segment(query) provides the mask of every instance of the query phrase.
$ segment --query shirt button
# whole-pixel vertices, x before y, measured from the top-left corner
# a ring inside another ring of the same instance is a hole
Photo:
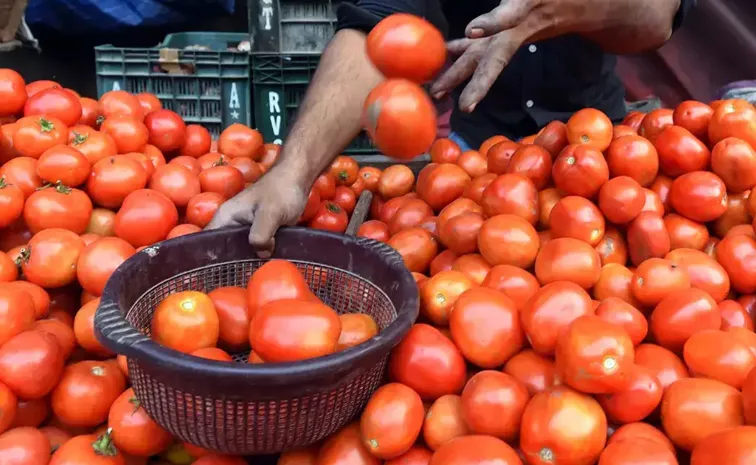
[[[528,108],[529,108],[533,107],[534,103],[532,100],[529,100],[525,103]]]
[[[529,52],[534,53],[537,51],[537,46],[533,44],[530,44],[528,48]]]

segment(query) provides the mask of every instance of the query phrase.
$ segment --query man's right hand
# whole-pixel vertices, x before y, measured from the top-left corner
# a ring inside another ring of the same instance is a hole
[[[301,185],[291,174],[274,167],[257,182],[221,205],[211,221],[205,229],[209,230],[242,225],[250,225],[249,241],[263,256],[269,256],[274,247],[273,236],[280,226],[296,224],[307,202],[309,187]]]

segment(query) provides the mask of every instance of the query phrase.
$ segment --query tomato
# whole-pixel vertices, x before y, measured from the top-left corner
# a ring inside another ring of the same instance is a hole
[[[320,207],[321,199],[318,188],[313,187],[310,190],[306,204],[302,213],[300,216],[299,223],[306,223],[312,220],[315,215]],[[245,159],[243,158],[237,158],[240,159]]]
[[[77,273],[78,281],[86,291],[96,296],[102,295],[106,283],[116,268],[130,257],[136,253],[134,247],[122,239],[115,237],[104,237],[87,246],[80,255],[77,265]]]
[[[407,452],[415,442],[423,426],[424,409],[420,396],[410,388],[402,384],[396,383],[390,383],[381,387],[373,394],[361,416],[360,423],[364,447],[374,456],[383,459],[390,459],[395,458]],[[403,412],[397,416],[396,412]]]
[[[224,347],[234,352],[243,350],[249,347],[249,325],[250,319],[247,307],[247,290],[236,287],[222,287],[214,290],[208,294],[213,304],[217,314],[219,323],[219,344]]]
[[[628,256],[627,243],[622,233],[613,226],[608,226],[602,239],[595,248],[601,259],[602,265],[613,264],[619,264],[624,265],[627,261]]]
[[[260,165],[264,172],[267,172],[276,162],[281,152],[281,145],[274,143],[266,143],[268,144],[263,144],[262,148],[258,152],[260,153],[258,161]]]
[[[202,348],[215,346],[219,338],[219,318],[212,301],[206,294],[194,291],[185,291],[170,295],[161,301],[156,310],[151,323],[151,337],[161,344],[178,351],[186,353],[190,353]]]
[[[358,176],[359,166],[355,160],[348,156],[339,156],[334,159],[330,166],[330,173],[336,180],[337,186],[350,186],[356,181]]]
[[[99,435],[97,433],[77,436],[64,443],[53,455],[49,465],[85,464],[90,465],[126,465],[126,460],[122,453],[113,445],[112,439],[109,430]]]
[[[148,142],[150,134],[148,129],[142,121],[133,117],[123,116],[115,116],[105,120],[100,127],[101,132],[108,135],[112,138],[116,145],[118,152],[122,154],[133,152],[143,152],[145,147]]]
[[[660,171],[672,178],[695,171],[705,170],[709,165],[711,154],[707,146],[686,129],[679,126],[671,125],[666,127],[659,133],[654,142],[658,154]]]
[[[603,113],[599,110],[591,108],[585,108],[574,113],[570,118],[566,124],[567,139],[570,144],[579,144],[584,145],[600,152],[605,151],[612,141],[613,127],[611,120]]]
[[[458,258],[457,254],[450,250],[444,250],[437,255],[431,262],[430,267],[430,276],[433,277],[443,272],[451,271],[454,261]],[[442,295],[437,298],[430,297],[425,309],[421,307],[421,311],[426,312],[430,318],[434,314],[433,307],[433,302],[440,302],[445,310],[442,314],[444,319],[448,316],[448,310],[453,302],[448,303],[444,301],[444,295]],[[447,284],[445,281],[437,287],[443,288]],[[470,285],[472,285],[472,281],[465,275],[465,277],[470,281]]]
[[[18,277],[18,266],[15,261],[15,258],[11,258],[7,253],[0,253],[0,282],[7,282],[9,283],[15,281]]]
[[[46,332],[30,330],[21,333],[8,340],[0,349],[0,381],[12,390],[19,398],[31,400],[43,397],[49,393],[57,384],[63,370],[64,360],[64,355],[59,344],[54,336]]]
[[[140,103],[139,99],[135,96],[125,91],[117,90],[104,93],[99,100],[100,107],[99,112],[103,117],[107,119],[113,116],[127,116],[132,117],[140,121],[144,120],[144,112]]]
[[[17,121],[15,131],[12,137],[13,147],[21,156],[37,159],[48,149],[54,146],[66,143],[68,132],[67,126],[60,119],[50,116],[27,116]]]
[[[140,457],[146,457],[158,454],[167,448],[171,443],[173,439],[172,435],[160,427],[146,412],[136,397],[133,389],[128,389],[117,397],[110,408],[107,418],[108,426],[112,429],[111,433],[114,443],[118,449],[125,453]]]
[[[732,230],[738,227],[742,228],[746,228],[751,225],[753,219],[750,209],[750,197],[751,191],[748,190],[738,194],[729,193],[727,197],[727,208],[724,214],[715,220],[713,227],[713,233],[720,237],[724,237]]]
[[[747,345],[739,340],[732,338],[731,334],[724,331],[713,330],[699,332],[691,336],[685,344],[683,353],[685,361],[691,372],[694,376],[715,379],[725,383],[736,388],[741,389],[748,374],[756,365],[756,359]]]
[[[645,196],[641,186],[637,181],[628,176],[618,176],[610,180],[601,187],[599,194],[598,204],[601,211],[610,222],[617,224],[626,224],[633,220],[642,210],[645,204]]]
[[[649,369],[661,385],[663,390],[665,390],[676,381],[689,376],[688,370],[679,357],[672,352],[660,346],[652,344],[641,344],[635,348],[636,364]]]
[[[478,151],[472,150],[462,153],[457,159],[456,164],[461,168],[473,179],[481,176],[487,174],[487,158],[479,153]]]
[[[529,349],[527,349],[513,356],[504,366],[503,371],[521,382],[527,389],[530,395],[534,395],[540,392],[546,391],[561,383],[553,360],[541,356]]]
[[[494,135],[485,140],[480,146],[478,150],[483,156],[488,156],[490,149],[501,142],[510,141],[508,138],[502,135]]]
[[[229,159],[229,165],[237,169],[242,173],[245,183],[253,183],[260,179],[264,173],[262,169],[258,163],[250,159],[242,157]]]
[[[741,425],[744,421],[741,394],[738,390],[719,381],[701,378],[684,378],[673,383],[665,392],[661,407],[661,416],[662,424],[667,435],[678,448],[690,451],[706,437],[723,430]]]
[[[504,139],[492,146],[487,152],[487,164],[489,172],[502,175],[506,173],[511,159],[516,151],[522,146],[515,142]],[[484,152],[481,147],[481,152],[483,155]]]
[[[383,462],[375,457],[367,450],[363,444],[359,423],[355,422],[347,426],[328,438],[323,444],[319,451],[316,463],[320,465],[379,465]]]
[[[525,176],[530,179],[539,190],[544,189],[549,183],[551,179],[552,165],[552,160],[551,156],[547,150],[537,145],[528,145],[520,148],[513,154],[507,166],[506,173],[520,174]]]
[[[739,193],[750,189],[756,186],[756,152],[749,143],[740,139],[734,137],[730,137],[720,141],[714,147],[711,153],[711,170],[723,180],[729,192]]]
[[[23,111],[25,103],[27,100],[27,93],[25,87],[25,82],[22,76],[17,72],[11,69],[5,68],[0,69],[0,105],[0,117],[6,117],[18,115]]]
[[[345,232],[348,225],[349,219],[345,210],[336,203],[329,201],[322,201],[318,210],[308,225],[313,228],[340,233]]]
[[[148,174],[140,163],[132,158],[124,155],[118,155],[106,158],[94,164],[87,183],[87,190],[95,203],[108,208],[117,208],[121,206],[128,195],[146,186],[148,179]]]
[[[555,355],[556,365],[562,380],[572,387],[584,393],[599,394],[608,394],[623,391],[629,386],[634,358],[633,342],[623,328],[593,315],[585,315],[574,320],[558,338]]]
[[[655,307],[663,299],[674,292],[687,289],[691,287],[690,276],[685,268],[670,260],[655,258],[649,258],[640,264],[633,275],[631,287],[633,296],[639,303],[648,307]]]
[[[431,465],[469,465],[487,463],[505,465],[521,465],[522,461],[515,450],[505,442],[497,438],[483,435],[470,435],[453,439],[442,445],[432,457],[429,463]]]
[[[668,214],[664,216],[665,226],[669,233],[672,250],[683,248],[702,250],[709,238],[709,232],[705,225],[696,222],[676,214]]]
[[[634,346],[640,344],[646,337],[648,330],[648,324],[644,315],[634,306],[618,297],[609,297],[602,300],[595,312],[598,317],[605,321],[622,327],[630,337]]]
[[[690,249],[678,249],[667,254],[665,258],[671,261],[686,271],[690,278],[691,286],[705,291],[717,302],[724,300],[728,295],[730,288],[730,279],[724,268],[709,256],[702,252]]]
[[[78,97],[77,97],[67,90],[59,88],[51,88],[39,92],[28,98],[24,106],[24,117],[30,116],[53,117],[59,119],[65,126],[71,126],[77,123],[82,115],[82,107]]]
[[[357,199],[353,191],[349,187],[343,186],[338,186],[336,190],[336,194],[332,202],[339,206],[349,215],[353,212],[357,202]]]
[[[88,159],[79,151],[71,147],[64,145],[59,145],[51,148],[44,152],[40,157],[37,163],[37,175],[45,182],[53,184],[59,182],[67,186],[75,187],[84,183],[89,175],[91,167]]]
[[[680,351],[687,340],[695,333],[709,329],[719,329],[721,325],[721,316],[718,312],[716,302],[705,292],[695,288],[673,291],[661,300],[652,313],[650,320],[650,329],[655,339],[660,345],[675,351]]]
[[[388,240],[387,244],[395,249],[402,257],[407,268],[411,271],[423,273],[428,269],[431,261],[438,253],[438,246],[431,233],[424,229],[418,228],[411,228],[399,232]]]
[[[47,426],[39,429],[47,438],[53,451],[57,450],[61,445],[73,437],[69,432],[55,426]]]
[[[449,260],[448,269],[440,271],[432,276],[423,287],[420,294],[421,306],[421,313],[433,323],[440,326],[446,326],[449,322],[449,316],[458,297],[466,291],[474,287],[473,282],[462,273],[458,271],[451,270],[451,263],[455,257]]]
[[[448,222],[455,217],[468,212],[483,213],[482,207],[470,199],[464,198],[458,198],[450,203],[440,211],[437,219],[438,229],[445,229]]]
[[[612,142],[606,152],[606,161],[612,177],[627,176],[638,182],[642,187],[649,187],[656,177],[659,167],[659,157],[656,149],[653,144],[643,137],[630,135],[617,138]]]
[[[317,462],[318,445],[316,444],[315,446],[285,451],[279,457],[275,465],[315,465]],[[207,465],[214,465],[212,464],[204,464]],[[218,465],[224,465],[222,464],[215,464]],[[234,464],[226,464],[230,465]],[[246,464],[238,464],[242,465]]]
[[[12,184],[7,184],[5,176],[0,175],[0,228],[7,227],[20,218],[24,208],[24,192],[18,187]]]
[[[616,429],[609,439],[608,444],[619,442],[631,442],[631,440],[649,441],[663,446],[668,450],[675,453],[676,451],[671,441],[666,437],[664,433],[655,427],[647,423],[636,422],[623,425]]]
[[[627,440],[611,442],[602,453],[598,465],[632,465],[645,463],[659,465],[677,465],[678,461],[674,452],[669,450],[666,446],[656,441],[643,438],[639,438],[633,441]]]
[[[463,408],[462,399],[459,395],[450,394],[438,398],[430,407],[425,416],[425,421],[423,427],[423,437],[425,442],[432,451],[438,450],[445,443],[453,438],[468,435],[470,431],[463,416]]]
[[[670,251],[671,245],[669,236],[662,216],[655,212],[643,211],[631,222],[627,232],[627,238],[630,257],[633,264],[638,265],[649,258],[658,257],[662,257]]]
[[[135,247],[151,245],[164,239],[170,231],[178,222],[178,213],[175,206],[168,197],[156,191],[149,189],[139,189],[127,195],[115,218],[114,231],[117,236],[125,240]]]
[[[66,229],[82,235],[86,230],[89,223],[92,211],[92,203],[87,195],[83,191],[58,184],[56,186],[38,190],[28,197],[24,207],[24,220],[33,234],[45,229],[56,228]]]
[[[607,422],[606,417],[599,404],[591,397],[561,386],[550,391],[536,394],[527,406],[523,415],[520,436],[520,447],[528,463],[534,465],[544,465],[556,463],[577,464],[591,464],[597,461],[606,443],[607,431]],[[568,415],[572,420],[568,422],[559,421],[564,415]],[[579,429],[574,428],[576,424],[582,425]]]
[[[570,145],[565,148],[554,161],[552,172],[553,181],[556,187],[569,195],[575,195],[587,198],[592,198],[598,193],[601,186],[609,180],[609,170],[606,160],[601,152],[586,145]]]
[[[535,261],[538,252],[539,244],[538,236],[532,225],[527,221],[515,215],[497,215],[486,220],[480,229],[478,237],[478,247],[485,260],[492,265],[500,265],[504,264],[516,266],[525,269],[530,267]]]
[[[670,203],[675,210],[682,215],[695,221],[702,222],[712,221],[724,214],[727,209],[727,192],[725,184],[719,177],[712,173],[704,171],[694,171],[681,176],[674,181],[670,192]]]
[[[429,151],[431,162],[440,164],[445,163],[455,164],[462,152],[458,144],[451,140],[446,138],[439,138],[434,141]]]
[[[37,320],[32,327],[32,329],[46,332],[54,336],[60,345],[64,358],[66,361],[76,346],[76,339],[72,328],[63,322],[52,319]]]
[[[50,444],[46,436],[36,428],[26,427],[21,427],[10,430],[0,436],[0,462],[9,465],[48,465],[50,458]]]
[[[493,173],[488,173],[475,179],[466,186],[463,192],[463,197],[469,199],[478,204],[482,201],[483,192],[498,176]]]
[[[705,465],[711,463],[724,463],[736,465],[746,465],[752,461],[754,456],[754,450],[753,446],[756,439],[756,427],[750,426],[742,426],[715,433],[708,436],[699,442],[692,451],[690,465]]]
[[[601,262],[598,252],[588,244],[579,240],[565,237],[552,239],[541,247],[535,262],[535,274],[541,284],[547,284],[558,281],[568,281],[577,284],[585,289],[590,289],[599,279],[601,272]]]
[[[186,208],[186,220],[191,223],[199,227],[203,228],[209,223],[216,212],[225,199],[222,195],[214,192],[206,192],[193,196],[189,201]]]
[[[165,109],[161,109],[148,113],[144,119],[144,124],[149,132],[149,143],[153,145],[163,152],[172,152],[180,149],[185,145],[187,129],[186,125],[181,117],[176,113],[170,110]]]
[[[67,425],[74,427],[94,427],[106,421],[111,405],[125,389],[126,381],[124,376],[116,365],[108,362],[82,361],[67,366],[58,384],[52,392],[51,397],[52,409],[58,419]],[[87,405],[87,409],[82,409],[80,405]]]
[[[199,176],[199,183],[203,192],[216,192],[222,195],[227,199],[229,199],[242,191],[245,186],[244,176],[238,169],[226,164],[218,164],[207,169],[201,172]]]
[[[521,310],[520,316],[522,326],[534,351],[542,355],[552,355],[556,348],[558,335],[562,330],[567,328],[573,321],[582,316],[594,313],[590,297],[585,290],[576,284],[569,282],[558,281],[542,286]]]
[[[490,435],[507,440],[513,440],[519,432],[522,415],[530,396],[525,386],[511,375],[497,371],[488,370],[477,373],[469,380],[462,393],[462,410],[465,422],[473,433]]]
[[[562,121],[552,121],[543,128],[538,134],[534,142],[535,145],[542,147],[548,151],[552,159],[557,157],[561,150],[569,144],[568,138],[567,127]]]
[[[4,323],[0,328],[0,346],[19,334],[30,329],[34,323],[36,318],[36,312],[34,300],[31,295],[20,287],[8,285],[3,285],[0,289],[0,320]]]
[[[113,227],[116,214],[110,210],[101,208],[94,208],[92,213],[86,232],[103,237],[114,236]]]
[[[726,330],[732,327],[738,327],[753,331],[754,329],[754,323],[751,317],[740,303],[734,300],[723,300],[718,303],[718,309],[722,317],[722,330]]]
[[[341,330],[336,349],[338,352],[363,343],[370,339],[378,334],[379,330],[378,326],[374,319],[369,314],[343,314],[338,317],[341,322]]]
[[[437,123],[435,105],[420,86],[408,80],[402,79],[389,79],[377,85],[368,95],[363,108],[362,124],[379,150],[389,156],[402,160],[410,160],[428,151],[436,136]],[[417,65],[413,62],[413,68]]]
[[[157,148],[153,145],[147,144],[144,149],[144,155],[148,157],[152,163],[155,168],[159,167],[166,164],[166,162],[162,152]]]
[[[387,242],[390,236],[388,226],[384,223],[378,220],[368,220],[360,226],[357,232],[357,237],[364,237],[379,241],[380,242]]]
[[[612,139],[613,141],[621,137],[632,135],[637,135],[637,131],[632,127],[625,125],[621,124],[619,125],[615,125],[613,129],[613,134]]]
[[[689,100],[681,103],[676,107],[673,113],[673,121],[675,125],[680,126],[688,130],[697,138],[702,141],[708,140],[708,126],[715,110],[708,105],[697,101]]]
[[[674,111],[671,109],[661,108],[650,111],[643,119],[639,128],[639,134],[652,142],[654,142],[661,132],[667,127],[673,125],[673,117]]]
[[[415,181],[414,173],[405,165],[391,165],[384,170],[379,180],[377,189],[379,194],[386,200],[393,198],[402,196],[410,192]]]
[[[144,92],[136,95],[136,97],[145,115],[158,110],[162,108],[162,102],[153,94]]]
[[[200,179],[188,169],[181,165],[169,163],[156,169],[149,182],[149,188],[166,195],[177,207],[186,207],[194,196],[200,194],[201,188]]]
[[[416,324],[410,330],[405,339],[396,346],[392,352],[389,361],[389,373],[392,380],[406,385],[416,391],[422,398],[432,400],[448,394],[458,394],[462,389],[466,380],[466,371],[464,358],[451,340],[436,329],[428,325],[422,324]]]
[[[605,220],[600,210],[591,202],[584,198],[576,196],[567,196],[559,200],[554,206],[549,217],[550,230],[554,238],[571,238],[578,239],[595,247],[603,237],[605,232]]]
[[[661,402],[663,393],[662,386],[651,369],[638,365],[630,366],[628,384],[624,389],[608,394],[598,395],[597,399],[612,422],[616,424],[625,424],[640,421],[644,419],[654,412]]]
[[[76,133],[72,140],[69,140],[69,146],[77,150],[85,156],[91,165],[92,165],[105,158],[118,154],[118,149],[114,140],[111,136],[105,133],[97,131],[92,131],[87,134],[82,134]]]
[[[382,171],[374,167],[366,166],[359,169],[357,182],[361,181],[365,189],[373,193],[377,192],[380,179],[382,175]],[[354,193],[359,196],[356,192]]]
[[[460,271],[464,274],[476,285],[481,285],[490,271],[491,267],[480,254],[465,254],[455,259],[452,264],[452,269],[456,271]]]
[[[477,251],[478,247],[477,241],[479,232],[485,220],[482,214],[475,212],[467,212],[456,216],[447,221],[442,228],[438,231],[441,242],[447,246],[452,251],[458,254],[462,254],[473,253]]]
[[[202,229],[195,225],[191,224],[180,224],[171,229],[171,230],[166,237],[166,239],[171,239],[191,234],[194,234],[202,231]]]
[[[156,168],[153,164],[151,160],[145,154],[134,152],[124,154],[124,155],[138,162],[144,169],[147,174],[148,180],[154,173]]]
[[[730,278],[732,288],[738,292],[748,294],[756,291],[756,273],[754,267],[756,264],[756,240],[750,236],[746,235],[732,235],[722,239],[716,246],[716,259],[725,270]]]
[[[484,190],[481,200],[481,205],[486,216],[491,217],[498,215],[516,215],[526,220],[531,224],[535,225],[539,217],[538,191],[531,180],[519,174],[505,174],[498,177]]]
[[[756,109],[750,104],[742,100],[727,100],[715,110],[710,122],[708,130],[709,141],[713,146],[728,137],[738,137],[752,146],[750,147],[756,147]]]
[[[113,356],[113,353],[108,349],[96,338],[94,328],[94,316],[100,302],[100,298],[98,298],[82,304],[81,308],[76,313],[73,324],[73,328],[76,340],[79,346],[83,347],[87,351],[103,357]]]
[[[197,158],[209,152],[210,150],[212,140],[209,131],[203,126],[196,124],[186,125],[184,139],[179,151],[180,155]]]
[[[27,280],[42,287],[51,288],[61,287],[71,283],[76,279],[76,263],[85,244],[80,237],[71,231],[57,228],[43,230],[36,234],[30,241],[22,257],[21,266]]]

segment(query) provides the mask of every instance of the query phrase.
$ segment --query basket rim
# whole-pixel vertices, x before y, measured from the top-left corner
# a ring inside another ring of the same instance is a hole
[[[376,362],[389,354],[390,350],[401,341],[417,318],[419,311],[419,300],[415,281],[398,252],[386,244],[365,238],[360,238],[301,227],[282,227],[276,234],[277,243],[284,236],[301,237],[318,236],[365,249],[379,257],[397,277],[399,305],[394,304],[397,316],[385,329],[369,340],[354,347],[318,358],[294,362],[262,364],[232,363],[199,358],[162,346],[131,325],[126,319],[126,314],[147,292],[165,281],[151,286],[140,295],[128,309],[121,309],[117,293],[122,281],[147,266],[157,266],[160,262],[148,263],[161,255],[152,253],[158,248],[185,248],[212,241],[228,241],[230,236],[242,236],[246,241],[249,227],[244,226],[218,230],[206,231],[165,241],[135,254],[124,262],[108,280],[95,316],[94,326],[97,339],[111,350],[139,362],[158,367],[165,374],[185,375],[190,371],[205,378],[209,382],[215,380],[244,379],[245,384],[278,385],[289,385],[331,378],[352,372],[369,360]],[[243,258],[238,260],[215,262],[198,267],[188,267],[172,277],[203,268],[228,263],[255,260],[254,258]],[[327,263],[321,263],[361,278],[359,274]],[[371,282],[370,284],[389,297],[379,286]],[[291,259],[300,262],[318,263],[299,259]]]

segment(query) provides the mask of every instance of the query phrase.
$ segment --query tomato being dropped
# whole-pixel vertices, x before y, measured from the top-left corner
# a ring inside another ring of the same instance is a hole
[[[611,120],[603,113],[599,110],[591,108],[585,108],[574,113],[570,118],[566,124],[567,137],[569,144],[581,144],[601,152],[605,150],[612,141],[613,127]]]
[[[52,116],[27,116],[17,121],[15,131],[12,138],[14,148],[20,155],[37,159],[48,149],[57,145],[64,144],[67,142],[68,130],[66,125],[59,119]]]
[[[40,92],[28,98],[24,107],[24,116],[44,116],[57,118],[67,126],[75,125],[81,117],[82,112],[82,108],[78,98],[70,92],[64,89],[56,88],[51,88]]]
[[[114,116],[105,120],[100,127],[101,132],[111,136],[116,145],[118,152],[122,154],[133,152],[143,152],[145,147],[148,142],[150,134],[148,129],[142,121],[133,117],[123,116]]]
[[[178,211],[172,201],[165,195],[150,189],[139,189],[127,195],[115,218],[114,231],[117,236],[125,240],[135,247],[151,245],[164,239],[170,231],[178,222]]]
[[[530,397],[526,387],[514,377],[508,374],[493,370],[486,370],[473,375],[463,390],[462,397],[463,415],[467,425],[473,433],[493,436],[509,441],[513,440],[519,433],[521,417]]]
[[[186,136],[186,125],[181,117],[176,113],[170,110],[162,109],[149,113],[144,119],[144,123],[149,131],[149,143],[155,146],[163,152],[171,152],[180,149],[184,144]]]
[[[378,148],[388,156],[403,160],[408,160],[427,152],[435,139],[437,126],[435,105],[420,86],[406,79],[388,79],[374,88],[367,97],[363,110],[363,125]]]
[[[181,352],[190,353],[202,348],[215,346],[218,342],[219,332],[219,318],[211,299],[204,293],[193,291],[184,291],[167,296],[158,306],[151,322],[151,336],[160,344]]]
[[[24,209],[24,219],[30,231],[34,234],[45,229],[56,228],[66,229],[81,235],[86,231],[92,212],[92,203],[87,195],[83,191],[60,184],[38,190],[28,197]]]
[[[336,203],[329,201],[323,201],[318,210],[309,224],[312,228],[325,230],[340,233],[345,232],[348,224],[349,219],[346,212]]]

